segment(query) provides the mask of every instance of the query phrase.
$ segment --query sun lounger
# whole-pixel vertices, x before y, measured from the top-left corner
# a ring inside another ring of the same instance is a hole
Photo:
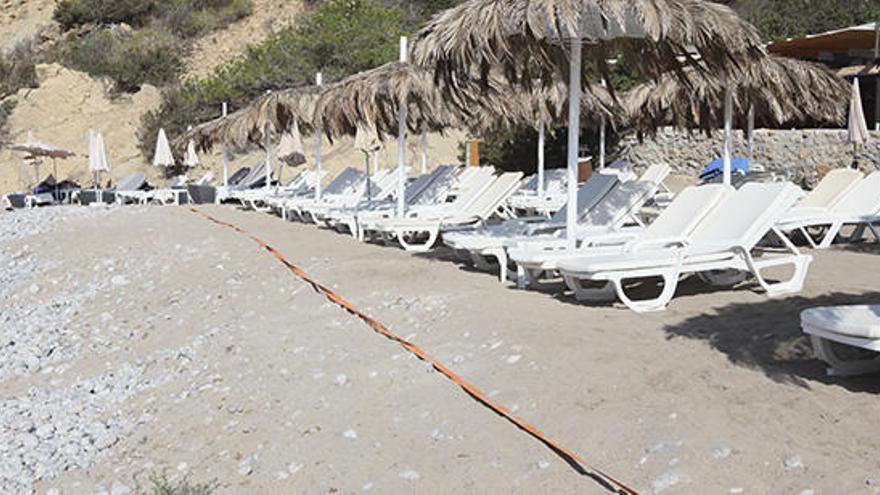
[[[301,172],[283,187],[275,187],[268,190],[262,189],[239,191],[232,194],[233,198],[237,200],[247,209],[258,211],[268,211],[272,209],[271,202],[274,200],[287,199],[308,194],[313,191],[318,181],[323,179],[326,175],[326,171],[321,171],[320,178],[314,170],[309,169]]]
[[[880,170],[858,181],[850,187],[829,207],[813,207],[795,208],[781,219],[778,226],[785,232],[800,231],[813,248],[822,249],[830,247],[838,238],[843,227],[852,225],[856,227],[848,240],[855,240],[862,237],[865,229],[869,230],[877,241],[880,241],[880,235],[873,224],[880,222]],[[820,229],[818,239],[809,231]]]
[[[579,300],[606,299],[612,289],[617,298],[632,310],[640,312],[663,310],[674,295],[680,278],[685,275],[719,271],[736,271],[750,273],[766,293],[772,296],[801,290],[812,257],[802,254],[775,226],[779,219],[803,194],[799,188],[788,182],[748,183],[731,195],[704,217],[687,239],[664,239],[661,243],[632,241],[621,253],[586,253],[581,257],[562,260],[558,263],[558,269]],[[628,280],[662,278],[662,290],[657,297],[640,300],[631,299],[624,286]],[[761,273],[767,268],[788,265],[794,268],[791,278],[781,282],[769,282]],[[783,248],[760,247],[759,243],[772,232],[782,242]],[[602,284],[601,288],[586,288],[583,282],[596,282]]]
[[[126,192],[137,191],[143,188],[147,182],[145,173],[137,172],[123,178],[114,188],[100,190],[90,189],[83,189],[73,197],[73,201],[79,202],[82,205],[89,205],[93,203],[97,203],[112,204],[116,203],[117,192]]]
[[[358,240],[363,240],[361,231],[358,226],[358,218],[375,217],[380,215],[393,213],[396,206],[394,195],[396,191],[396,183],[394,189],[387,195],[378,194],[372,201],[363,201],[354,207],[335,209],[328,212],[325,220],[330,227],[344,233],[349,233]],[[455,173],[455,166],[439,166],[429,173],[423,174],[407,184],[404,195],[407,205],[412,206],[417,205],[423,196],[433,184],[439,181],[445,181],[447,177]]]
[[[645,226],[639,215],[642,208],[652,201],[669,171],[668,165],[655,165],[648,168],[640,179],[618,184],[593,207],[580,218],[575,231],[576,245],[588,246],[596,240],[612,236],[616,239],[622,236],[632,236],[638,234]],[[545,233],[522,237],[516,237],[503,241],[507,256],[517,264],[517,284],[522,287],[526,282],[525,276],[532,283],[537,282],[543,274],[554,274],[558,260],[569,255],[569,244],[565,237],[566,233],[564,227]]]
[[[542,216],[510,219],[496,225],[485,226],[469,231],[451,232],[443,235],[443,242],[452,249],[463,252],[479,269],[491,269],[490,258],[495,258],[498,262],[502,282],[507,278],[507,261],[505,244],[515,239],[521,239],[536,235],[548,235],[565,228],[565,220],[568,208],[564,206],[549,219]],[[617,175],[595,174],[578,191],[578,217],[580,218],[595,207],[618,183]]]
[[[116,202],[121,205],[132,203],[144,205],[151,203],[166,205],[171,204],[179,205],[186,202],[186,184],[188,180],[185,175],[180,175],[174,177],[165,188],[145,190],[127,191],[117,191],[116,198]]]
[[[375,229],[382,232],[386,240],[395,239],[407,251],[423,252],[432,248],[443,229],[456,226],[477,224],[486,221],[496,214],[510,195],[518,188],[522,173],[505,173],[495,179],[470,201],[455,202],[457,208],[452,206],[435,209],[420,209],[409,212],[402,218],[390,218],[379,221],[374,224]]]
[[[359,188],[365,185],[366,176],[362,171],[349,167],[344,170],[323,190],[321,200],[317,201],[313,195],[291,198],[282,201],[278,207],[283,219],[297,218],[303,221],[310,221],[314,220],[305,216],[305,209],[314,205],[334,202],[341,198],[356,194]]]
[[[561,209],[566,201],[567,169],[550,169],[545,171],[543,193],[540,197],[537,193],[538,179],[537,174],[527,177],[519,191],[510,197],[507,202],[508,207],[515,211],[524,212],[531,215],[549,215]]]
[[[335,196],[328,196],[322,199],[322,203],[312,203],[301,207],[301,215],[304,214],[316,224],[324,224],[329,213],[334,210],[355,208],[357,205],[368,201],[368,190],[370,196],[384,200],[393,196],[396,192],[399,185],[400,173],[397,169],[386,169],[378,172],[371,177],[365,177],[353,188],[346,194]]]
[[[800,317],[803,331],[810,336],[816,356],[830,366],[828,375],[847,376],[869,373],[880,372],[880,305],[853,306],[821,307],[813,308],[803,311]],[[839,345],[852,348],[843,353]],[[861,349],[869,352],[856,353],[854,349]],[[854,356],[848,358],[846,354]]]

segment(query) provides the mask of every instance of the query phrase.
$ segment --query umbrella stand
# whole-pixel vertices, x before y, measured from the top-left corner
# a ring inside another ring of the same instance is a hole
[[[421,173],[423,174],[427,173],[427,134],[424,129],[421,134],[420,149],[421,147]]]
[[[543,115],[542,115],[538,123],[537,168],[537,197],[543,197],[544,193],[545,159],[545,121]]]
[[[754,106],[750,106],[747,117],[747,148],[748,156],[750,163],[753,159],[754,153],[754,135],[755,119]]]
[[[577,219],[577,208],[572,206],[577,204],[579,141],[579,135],[581,88],[582,43],[578,35],[571,39],[569,94],[569,111],[567,161],[568,175],[567,189],[568,207],[566,211],[566,228],[567,248],[573,251],[576,247],[576,235],[575,231]]]
[[[397,217],[403,217],[405,212],[406,152],[406,147],[407,105],[408,95],[404,95],[403,101],[399,102],[398,131],[398,176],[397,199]],[[408,41],[406,37],[400,37],[400,62],[405,65],[408,61],[407,47]]]

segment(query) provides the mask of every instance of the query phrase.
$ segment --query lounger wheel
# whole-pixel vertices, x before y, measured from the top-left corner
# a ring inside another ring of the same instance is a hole
[[[407,237],[407,232],[401,231],[397,232],[397,240],[404,249],[409,252],[427,252],[434,246],[439,236],[439,229],[434,229],[427,231],[410,231]],[[422,232],[428,232],[428,239],[423,243],[413,242]]]
[[[847,359],[840,356],[836,349],[845,344],[839,344],[818,336],[811,335],[811,341],[816,357],[830,366],[827,371],[829,376],[852,376],[880,372],[880,355],[871,351],[864,351],[876,354],[870,358],[862,359]]]

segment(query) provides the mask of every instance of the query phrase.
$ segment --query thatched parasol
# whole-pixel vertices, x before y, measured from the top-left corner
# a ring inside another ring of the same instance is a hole
[[[733,101],[737,124],[744,128],[748,126],[747,115],[752,112],[754,123],[761,127],[783,127],[823,125],[842,125],[846,116],[846,103],[850,95],[850,90],[845,81],[822,65],[772,55],[755,64],[734,79]],[[723,105],[725,86],[718,80],[690,68],[685,70],[686,84],[678,76],[667,74],[654,81],[643,84],[626,93],[622,100],[629,124],[640,132],[652,133],[661,127],[670,126],[708,131],[722,127],[724,122]]]
[[[730,8],[701,0],[470,0],[438,15],[418,34],[414,52],[414,62],[434,70],[436,77],[454,92],[460,80],[476,72],[484,79],[493,70],[500,70],[510,81],[527,84],[538,74],[545,81],[554,72],[568,75],[569,99],[568,204],[576,204],[580,109],[579,98],[583,87],[586,68],[582,62],[583,55],[605,80],[609,79],[608,60],[614,56],[635,75],[658,76],[668,70],[680,71],[683,63],[692,65],[724,75],[747,66],[750,60],[765,55],[756,28],[738,17]],[[566,223],[568,249],[576,248],[575,226],[576,220],[575,208],[569,208]],[[725,179],[729,179],[729,161],[725,161]]]
[[[208,150],[218,142],[234,150],[243,150],[254,146],[263,147],[265,142],[264,135],[267,125],[272,132],[281,133],[290,128],[295,119],[300,128],[311,127],[313,123],[314,108],[320,89],[312,86],[293,88],[270,92],[254,101],[250,104],[226,116],[198,125],[178,139],[176,143],[183,145],[190,137],[201,149]]]

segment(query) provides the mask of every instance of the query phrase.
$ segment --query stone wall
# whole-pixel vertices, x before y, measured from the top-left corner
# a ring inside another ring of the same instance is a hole
[[[846,142],[847,130],[810,129],[804,130],[768,130],[760,129],[755,131],[754,142],[754,161],[770,171],[789,175],[795,182],[805,186],[812,186],[828,169],[849,166],[852,162],[852,146]],[[670,163],[676,173],[696,176],[705,165],[722,154],[722,132],[716,132],[709,136],[704,133],[663,129],[653,137],[647,137],[640,143],[635,134],[626,136],[620,141],[621,158],[628,160],[638,167],[661,162]],[[872,142],[862,148],[858,158],[860,167],[867,169],[880,169],[880,133],[872,132]],[[734,156],[747,156],[747,148],[743,131],[734,131]]]

